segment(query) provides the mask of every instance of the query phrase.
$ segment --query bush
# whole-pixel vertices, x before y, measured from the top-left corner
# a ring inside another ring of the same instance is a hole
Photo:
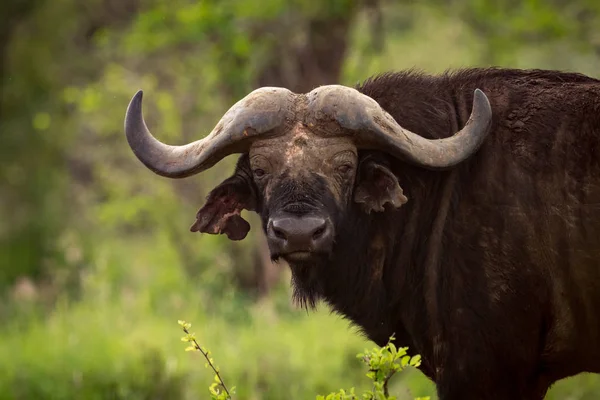
[[[404,370],[407,366],[414,367],[420,366],[421,360],[419,355],[410,357],[407,353],[408,347],[397,348],[393,343],[393,335],[385,346],[373,348],[357,355],[368,367],[367,377],[372,380],[372,389],[364,392],[360,398],[367,400],[397,400],[397,396],[390,396],[388,386],[390,380],[395,374]],[[231,400],[235,391],[235,387],[228,388],[222,378],[219,367],[214,364],[214,360],[210,356],[210,351],[200,346],[197,341],[194,333],[190,333],[191,324],[182,320],[177,321],[186,335],[180,339],[189,344],[185,351],[198,351],[206,358],[205,368],[211,368],[215,374],[214,381],[209,387],[211,400]],[[325,395],[317,395],[316,400],[359,400],[354,387],[349,390],[342,389],[338,392]],[[419,397],[414,400],[430,400],[430,397]]]

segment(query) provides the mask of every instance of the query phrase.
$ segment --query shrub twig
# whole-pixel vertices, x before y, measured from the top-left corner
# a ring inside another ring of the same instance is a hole
[[[214,365],[212,358],[209,357],[210,352],[208,350],[204,350],[198,343],[196,340],[195,335],[189,332],[189,328],[191,327],[191,324],[181,320],[177,321],[181,327],[186,334],[186,336],[182,337],[182,341],[187,342],[192,344],[185,351],[200,351],[207,361],[207,366],[211,367],[215,374],[216,381],[223,389],[226,394],[228,399],[231,399],[231,395],[224,382],[219,372],[219,368]]]

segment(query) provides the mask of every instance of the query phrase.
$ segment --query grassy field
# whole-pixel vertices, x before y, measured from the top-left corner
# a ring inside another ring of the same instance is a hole
[[[366,388],[369,383],[356,353],[373,346],[338,316],[330,314],[324,305],[310,315],[290,304],[288,285],[285,281],[269,299],[255,303],[230,289],[217,297],[206,289],[219,278],[207,276],[190,280],[167,239],[161,236],[133,245],[108,240],[99,247],[97,259],[84,278],[83,298],[74,302],[62,301],[47,315],[42,316],[27,307],[37,292],[16,293],[21,315],[2,325],[0,335],[0,399],[203,399],[208,397],[207,387],[212,381],[212,374],[206,369],[200,354],[185,352],[177,319],[189,320],[201,344],[210,349],[227,385],[237,387],[237,400],[310,399],[343,388]],[[558,383],[548,399],[596,399],[600,380],[591,374]],[[409,370],[394,380],[392,390],[401,400],[430,394],[435,399],[433,386],[419,371]]]
[[[202,285],[215,278],[203,277],[191,282],[175,254],[170,254],[168,241],[157,238],[148,242],[125,246],[109,241],[100,247],[98,260],[84,279],[84,297],[78,301],[60,302],[53,311],[42,317],[27,308],[29,299],[20,299],[21,316],[2,326],[0,336],[0,399],[105,399],[109,398],[130,399],[166,398],[207,399],[207,387],[213,379],[199,354],[185,352],[177,319],[190,321],[201,345],[208,347],[222,370],[226,383],[237,386],[238,399],[310,398],[349,386],[365,387],[368,383],[356,354],[372,344],[361,338],[340,317],[330,314],[325,307],[310,315],[290,304],[287,282],[281,285],[273,296],[255,304],[231,291],[214,298]],[[416,370],[394,384],[394,390],[401,392],[410,387],[422,394],[433,389]]]

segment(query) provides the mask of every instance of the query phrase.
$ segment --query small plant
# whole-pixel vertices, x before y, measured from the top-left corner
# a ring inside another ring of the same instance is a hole
[[[342,389],[338,392],[325,395],[318,395],[315,400],[397,400],[397,397],[389,395],[388,384],[391,378],[397,373],[402,371],[408,366],[419,367],[421,363],[421,357],[417,355],[412,357],[407,354],[408,347],[397,348],[393,343],[394,335],[383,348],[376,347],[357,355],[369,368],[366,376],[373,381],[372,389],[365,392],[359,397],[353,388],[347,391]],[[209,351],[199,346],[193,333],[189,332],[191,324],[181,320],[177,321],[186,334],[181,340],[190,344],[185,351],[200,351],[207,361],[205,367],[210,367],[215,373],[214,382],[209,388],[212,400],[232,400],[231,394],[235,394],[235,386],[228,390],[219,373],[219,368],[215,366]],[[419,397],[414,400],[429,400],[429,397]]]
[[[180,319],[178,322],[182,328],[186,335],[181,338],[182,341],[189,343],[189,346],[184,350],[189,351],[198,351],[202,353],[206,360],[205,367],[210,368],[215,372],[214,382],[210,385],[209,389],[211,396],[211,400],[232,400],[231,394],[235,394],[235,387],[233,387],[229,390],[226,386],[221,377],[219,367],[214,365],[214,361],[210,356],[210,351],[201,347],[197,342],[194,333],[190,333],[191,324]]]
[[[421,363],[421,358],[418,354],[412,357],[407,354],[408,347],[404,347],[398,348],[393,344],[394,336],[392,336],[384,347],[377,347],[359,354],[356,356],[360,359],[368,366],[369,370],[366,376],[373,381],[372,389],[363,393],[361,397],[355,394],[354,387],[347,391],[343,389],[336,393],[331,393],[325,396],[321,395],[317,396],[316,400],[397,400],[396,396],[390,396],[388,389],[388,384],[390,380],[395,374],[404,370],[406,366],[419,367]],[[414,400],[429,400],[429,397],[419,397]]]

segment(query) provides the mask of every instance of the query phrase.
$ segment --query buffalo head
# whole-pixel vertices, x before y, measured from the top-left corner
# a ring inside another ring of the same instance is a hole
[[[273,260],[282,257],[291,265],[309,263],[321,258],[331,256],[342,221],[350,207],[360,206],[361,212],[381,212],[385,206],[397,208],[407,201],[396,177],[387,166],[373,158],[359,156],[358,150],[378,150],[411,164],[430,169],[443,169],[458,164],[476,151],[488,133],[491,122],[491,109],[487,97],[479,90],[475,91],[471,116],[464,128],[449,138],[430,140],[402,128],[376,101],[352,88],[332,85],[319,87],[307,94],[295,94],[283,88],[261,88],[254,91],[230,108],[209,135],[202,139],[183,146],[166,145],[154,138],[146,126],[142,114],[142,91],[138,92],[130,102],[125,119],[125,131],[130,147],[142,163],[157,174],[172,178],[181,178],[202,172],[232,153],[242,153],[234,174],[211,191],[191,230],[214,234],[224,233],[232,240],[243,239],[251,227],[240,215],[243,209],[255,211],[261,216]]]

